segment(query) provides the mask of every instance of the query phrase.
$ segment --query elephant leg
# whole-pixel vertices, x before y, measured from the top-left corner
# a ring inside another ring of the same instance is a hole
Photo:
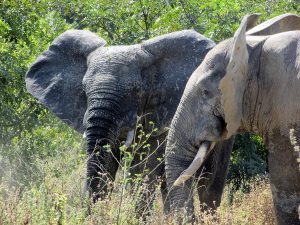
[[[222,145],[217,145],[215,151],[209,156],[204,165],[203,170],[197,172],[200,177],[197,189],[200,202],[202,211],[203,210],[211,209],[214,210],[220,205],[221,199],[223,192],[224,186],[226,182],[226,178],[230,161],[230,156],[234,141],[233,138],[223,142]]]
[[[289,138],[280,134],[280,131],[275,131],[272,138],[268,144],[269,154],[268,158],[269,162],[269,170],[271,187],[277,222],[280,225],[296,224],[300,224],[298,212],[298,207],[300,204],[300,177],[299,166],[297,162],[297,158],[294,151],[293,147],[290,142]]]
[[[131,167],[130,172],[133,177],[137,177],[141,178],[140,183],[137,184],[139,185],[138,197],[137,195],[138,201],[136,207],[137,215],[145,219],[149,214],[152,207],[155,196],[155,191],[160,182],[165,183],[163,154],[164,152],[164,145],[157,147],[157,139],[161,144],[165,137],[160,137],[158,138],[152,138],[147,141],[147,144],[150,144],[151,148],[145,151],[147,152],[141,152],[146,149],[141,148],[135,153],[134,160]],[[164,190],[164,186],[161,186],[163,197],[166,199],[167,192]]]

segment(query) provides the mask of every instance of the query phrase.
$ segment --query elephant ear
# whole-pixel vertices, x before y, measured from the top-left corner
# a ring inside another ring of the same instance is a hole
[[[187,72],[194,72],[194,67],[199,65],[202,61],[208,51],[215,46],[214,42],[193,30],[183,30],[181,31],[174,32],[157,37],[144,42],[141,46],[146,54],[143,61],[143,65],[147,67],[154,64],[160,71],[161,75],[178,75],[182,74],[185,78]],[[193,70],[189,71],[189,68]]]
[[[294,14],[287,13],[287,14],[280,15],[264,22],[253,28],[245,33],[248,35],[270,35],[288,31],[299,30],[300,30],[300,17]]]
[[[42,53],[31,66],[26,74],[26,78],[25,78],[27,90],[43,104],[47,107],[58,117],[81,133],[84,131],[82,122],[86,108],[86,99],[82,85],[82,80],[87,68],[87,56],[97,48],[106,44],[106,42],[95,34],[89,31],[81,30],[69,30],[57,37],[51,44],[48,50]]]
[[[247,77],[248,63],[249,55],[247,50],[246,35],[246,30],[248,22],[251,18],[251,15],[246,15],[243,19],[240,25],[233,38],[233,43],[230,60],[226,70],[226,74],[220,82],[219,88],[221,92],[221,102],[223,106],[225,117],[225,121],[227,125],[227,137],[231,136],[239,129],[241,125],[242,115],[242,108],[243,94]]]
[[[144,42],[140,45],[145,57],[141,57],[143,64],[142,76],[154,85],[153,86],[145,111],[154,117],[152,121],[156,121],[156,127],[163,128],[167,126],[170,122],[171,114],[175,112],[177,105],[173,102],[179,102],[183,90],[189,77],[200,64],[209,50],[215,46],[214,42],[193,30],[182,30],[157,37]]]
[[[142,48],[153,56],[150,61],[148,60],[151,64],[155,61],[162,59],[166,59],[171,60],[177,58],[191,57],[195,60],[199,59],[199,58],[203,59],[206,54],[209,50],[215,46],[215,43],[211,40],[205,37],[197,32],[193,30],[183,30],[181,31],[174,32],[151,39],[142,43]],[[149,59],[149,57],[146,58]]]

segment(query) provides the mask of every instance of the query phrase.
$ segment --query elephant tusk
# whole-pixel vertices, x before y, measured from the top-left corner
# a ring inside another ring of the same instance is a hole
[[[196,156],[195,157],[191,164],[177,179],[174,183],[174,186],[179,186],[195,174],[196,172],[201,166],[208,152],[214,147],[215,143],[215,142],[204,141],[200,146]]]
[[[83,133],[83,137],[85,140],[86,136],[86,132]]]
[[[132,130],[127,133],[127,137],[124,145],[128,148],[132,143],[134,135],[134,130]]]

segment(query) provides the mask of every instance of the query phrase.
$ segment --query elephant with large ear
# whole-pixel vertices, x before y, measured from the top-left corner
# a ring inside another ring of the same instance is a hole
[[[290,133],[294,134],[292,140],[299,139],[300,117],[300,17],[292,14],[285,14],[274,18],[246,31],[258,16],[254,14],[244,17],[239,28],[233,37],[218,44],[208,53],[201,64],[190,77],[172,122],[167,142],[166,171],[168,185],[183,189],[191,177],[201,166],[211,151],[211,146],[227,139],[238,133],[247,131],[254,132],[262,137],[269,151],[269,173],[272,193],[278,224],[300,224],[297,209],[300,202],[300,173],[297,161],[299,147],[294,149],[295,142],[290,142]],[[171,194],[171,198],[178,200],[176,193]],[[194,153],[194,159],[189,159]],[[187,160],[191,164],[186,166]]]
[[[117,146],[113,147],[111,152],[105,151],[102,147],[108,144],[114,145],[119,140],[126,140],[125,145],[129,146],[134,136],[133,131],[137,121],[137,116],[147,114],[147,121],[153,121],[158,130],[157,136],[149,140],[152,150],[156,149],[157,139],[163,140],[167,136],[163,129],[169,125],[177,107],[186,83],[193,71],[199,66],[207,52],[215,46],[214,42],[192,30],[186,30],[172,33],[151,39],[140,44],[125,46],[117,46],[105,47],[106,42],[90,31],[78,30],[69,30],[57,37],[50,46],[48,50],[41,54],[29,69],[26,75],[27,90],[62,120],[86,136],[88,157],[87,168],[87,187],[94,200],[104,197],[107,192],[107,183],[114,180],[118,167],[118,162],[122,157]],[[163,158],[165,144],[161,145],[156,151],[148,155],[147,165],[141,164],[139,157],[133,160],[134,168],[131,173],[142,173],[144,168],[152,172],[148,174],[149,189],[152,194],[157,177],[164,177],[164,163],[160,164],[157,158]],[[166,197],[166,189],[162,187],[164,200]],[[166,187],[164,179],[162,186]],[[148,123],[143,126],[148,129],[147,127]],[[226,166],[229,159],[227,156]]]

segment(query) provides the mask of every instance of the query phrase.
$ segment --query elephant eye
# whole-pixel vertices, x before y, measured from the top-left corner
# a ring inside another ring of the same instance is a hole
[[[211,96],[211,92],[209,90],[205,89],[203,89],[201,94],[202,94],[203,97],[208,98]]]

